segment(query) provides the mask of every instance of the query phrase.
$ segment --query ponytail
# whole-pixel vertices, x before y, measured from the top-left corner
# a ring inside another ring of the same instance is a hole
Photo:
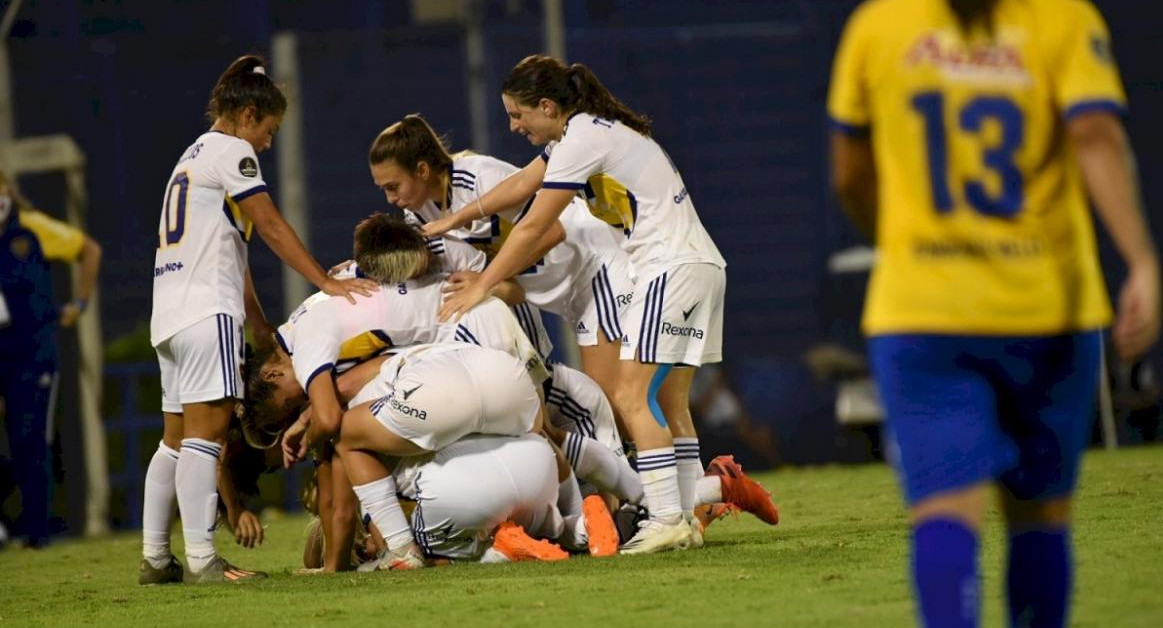
[[[400,121],[389,126],[376,137],[369,151],[369,165],[375,166],[390,160],[395,162],[409,173],[415,172],[420,162],[426,162],[435,172],[442,172],[451,168],[452,158],[449,153],[444,138],[440,137],[420,114],[409,114]]]
[[[632,110],[614,96],[587,66],[577,63],[567,66],[558,59],[545,55],[530,55],[517,64],[502,85],[502,91],[524,106],[535,106],[543,98],[554,101],[566,113],[586,113],[599,117],[619,121],[640,134],[649,137],[651,133],[651,122],[649,118]]]
[[[249,54],[236,59],[221,75],[213,89],[207,109],[207,117],[212,121],[221,118],[231,118],[250,106],[255,107],[257,120],[261,120],[270,115],[280,116],[286,111],[287,101],[281,90],[266,73],[265,61],[258,55]]]
[[[992,12],[999,0],[948,0],[949,6],[956,18],[962,31],[967,33],[976,25],[983,24],[992,35],[993,28]]]

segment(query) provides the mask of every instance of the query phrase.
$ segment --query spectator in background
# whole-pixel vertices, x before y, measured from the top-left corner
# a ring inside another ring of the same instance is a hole
[[[50,481],[48,456],[58,372],[56,336],[58,325],[70,329],[84,311],[96,288],[101,256],[100,246],[83,232],[32,208],[18,194],[4,173],[0,170],[0,420],[5,424],[10,452],[2,461],[20,488],[22,511],[15,533],[26,538],[29,547],[40,548],[47,542]],[[53,301],[52,274],[48,264],[51,260],[80,264],[80,279],[74,299],[59,308]],[[0,489],[0,504],[10,493],[12,486],[6,479]]]
[[[879,248],[863,318],[872,369],[886,413],[912,525],[912,576],[922,622],[929,626],[977,626],[980,612],[979,537],[990,487],[997,484],[1009,534],[1007,590],[1011,626],[1065,626],[1072,589],[1071,507],[1082,451],[1088,442],[1099,373],[1101,329],[1111,323],[1111,309],[1101,275],[1087,193],[1128,268],[1110,336],[1124,360],[1143,354],[1157,339],[1160,327],[1160,278],[1157,258],[1140,207],[1133,156],[1121,121],[1125,100],[1105,23],[1090,2],[1049,0],[885,0],[863,3],[851,16],[836,56],[827,108],[832,121],[833,182],[846,209]]]

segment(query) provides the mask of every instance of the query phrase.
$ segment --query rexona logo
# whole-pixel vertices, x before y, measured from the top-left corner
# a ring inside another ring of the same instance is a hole
[[[674,325],[664,321],[661,327],[661,333],[667,335],[685,337],[693,337],[702,340],[704,337],[704,331],[695,327],[682,327]]]
[[[408,406],[396,399],[394,394],[388,397],[389,404],[393,409],[402,414],[419,420],[426,420],[426,411],[410,406]]]

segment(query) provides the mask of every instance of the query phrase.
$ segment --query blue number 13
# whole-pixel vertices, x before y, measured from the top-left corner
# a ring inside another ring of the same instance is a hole
[[[998,173],[1001,183],[1000,195],[991,196],[981,181],[967,181],[964,186],[964,196],[967,203],[979,213],[990,216],[1011,217],[1019,212],[1023,204],[1023,176],[1014,163],[1014,153],[1022,144],[1024,137],[1024,123],[1021,111],[1011,100],[1003,97],[979,97],[972,100],[961,109],[958,119],[960,130],[977,134],[988,119],[996,120],[1000,127],[1002,136],[1000,144],[983,152],[984,165]],[[934,204],[939,212],[946,213],[954,207],[948,183],[947,142],[944,120],[945,101],[943,93],[931,91],[917,94],[911,101],[913,108],[924,118],[931,187]]]

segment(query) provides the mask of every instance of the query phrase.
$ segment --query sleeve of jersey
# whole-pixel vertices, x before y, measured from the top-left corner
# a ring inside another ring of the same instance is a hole
[[[548,161],[542,185],[542,189],[556,189],[577,190],[584,189],[590,176],[599,172],[602,164],[603,152],[591,142],[584,132],[588,129],[583,128],[570,133],[554,147]]]
[[[39,211],[33,210],[23,210],[20,215],[20,223],[35,234],[41,246],[45,259],[52,261],[61,261],[72,262],[77,260],[84,246],[84,233],[78,229],[64,222],[54,219]]]
[[[870,26],[867,11],[861,6],[851,16],[845,28],[833,62],[833,70],[828,94],[827,107],[830,129],[854,137],[868,137],[871,125],[865,78],[865,69],[868,57],[868,47]]]
[[[239,202],[253,195],[269,191],[262,177],[256,154],[251,146],[245,141],[231,142],[216,164],[216,172],[220,183],[228,194],[235,202]]]
[[[1056,78],[1055,94],[1059,109],[1067,120],[1082,113],[1101,111],[1123,116],[1126,112],[1126,100],[1113,54],[1109,31],[1100,13],[1089,1],[1073,0],[1065,4],[1071,9],[1062,12],[1062,16],[1071,22],[1064,31],[1068,35],[1062,40],[1060,50],[1056,51],[1060,63],[1053,74]]]
[[[461,240],[452,238],[442,238],[445,268],[452,272],[463,270],[482,272],[487,262],[487,257],[484,252]]]
[[[311,382],[318,376],[328,374],[334,369],[336,357],[339,353],[338,343],[333,340],[335,335],[327,324],[328,314],[320,310],[327,309],[316,306],[313,310],[304,315],[296,322],[295,345],[292,360],[295,377],[305,391],[309,390]]]

